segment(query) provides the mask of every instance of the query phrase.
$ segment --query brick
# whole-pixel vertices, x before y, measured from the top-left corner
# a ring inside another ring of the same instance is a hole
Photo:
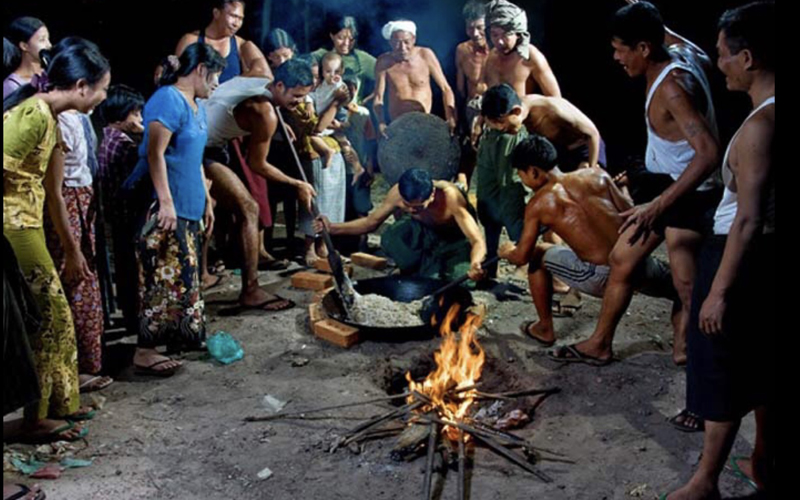
[[[328,317],[321,303],[313,303],[309,305],[309,315],[310,321],[312,325],[320,321],[327,319]]]
[[[377,270],[381,270],[387,268],[388,262],[386,258],[379,257],[364,253],[353,253],[351,256],[351,260],[354,264],[359,266]]]
[[[332,270],[330,264],[327,259],[318,259],[314,264],[315,269],[322,272],[332,274]],[[344,264],[344,268],[345,272],[348,276],[352,277],[354,268],[351,264]]]
[[[326,319],[313,324],[314,334],[318,337],[340,347],[348,348],[360,341],[360,335],[358,329],[331,319]]]
[[[296,288],[309,290],[320,291],[330,287],[334,284],[334,278],[330,275],[311,272],[303,271],[293,275],[291,279],[292,286]]]
[[[322,303],[324,299],[329,293],[335,289],[335,287],[329,287],[314,294],[312,298],[312,303],[318,303],[316,304]]]

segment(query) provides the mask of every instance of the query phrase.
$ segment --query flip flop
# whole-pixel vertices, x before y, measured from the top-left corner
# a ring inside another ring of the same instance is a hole
[[[532,320],[521,323],[519,328],[523,335],[534,340],[540,345],[544,347],[552,347],[556,341],[554,340],[547,342],[533,335],[530,331],[530,327],[537,322]]]
[[[725,469],[732,473],[735,477],[749,486],[756,491],[761,491],[756,482],[744,473],[744,471],[739,467],[738,462],[740,460],[745,460],[751,458],[746,456],[731,456],[725,466]]]
[[[70,438],[62,436],[62,434],[75,428],[76,424],[75,422],[67,420],[67,423],[43,435],[30,437],[23,437],[20,439],[14,441],[14,443],[35,445],[48,444],[60,441],[75,442],[87,437],[89,431],[87,427],[82,428],[78,435]]]
[[[703,432],[704,430],[704,422],[701,417],[691,412],[684,408],[679,413],[668,419],[668,421],[672,426],[681,431],[686,433]],[[690,426],[685,424],[687,417],[693,419],[699,423],[697,427]],[[678,422],[682,418],[684,422]]]
[[[169,369],[157,370],[154,368],[156,367],[175,360],[168,358],[154,363],[146,367],[135,365],[135,375],[152,376],[164,378],[171,377],[184,366],[182,365]]]
[[[2,500],[18,500],[23,498],[32,493],[34,491],[29,487],[23,484],[15,484],[15,486],[19,487],[21,490],[14,494],[9,497],[6,497]],[[39,492],[34,498],[34,500],[45,500],[46,496],[43,490],[39,490]]]
[[[89,393],[103,390],[113,384],[114,380],[110,377],[100,376],[94,376],[82,384],[80,384],[79,389],[81,393]],[[105,378],[109,380],[105,383],[103,383],[92,386],[93,382],[100,380]]]
[[[614,358],[602,359],[585,354],[579,351],[574,344],[572,345],[562,346],[548,353],[548,358],[559,363],[580,363],[598,367],[606,366],[614,362]]]

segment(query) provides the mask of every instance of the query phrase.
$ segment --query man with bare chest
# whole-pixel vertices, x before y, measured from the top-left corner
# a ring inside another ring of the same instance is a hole
[[[530,133],[535,133],[543,136],[553,143],[558,153],[560,171],[571,172],[580,168],[606,165],[605,149],[598,130],[592,121],[575,106],[563,98],[543,96],[536,94],[519,97],[510,85],[502,84],[488,90],[483,99],[482,112],[489,128],[515,136],[523,126]]]
[[[430,80],[433,79],[443,92],[445,118],[451,131],[455,131],[456,121],[455,96],[445,77],[438,59],[431,49],[416,46],[416,24],[410,21],[393,21],[386,24],[383,29],[383,36],[391,45],[392,51],[379,56],[376,65],[376,88],[373,106],[378,121],[381,134],[385,136],[387,125],[384,114],[384,98],[388,96],[388,113],[390,121],[396,119],[403,114],[416,111],[426,113],[431,113],[433,95]]]
[[[445,279],[454,279],[466,273],[474,280],[482,279],[484,272],[481,266],[486,254],[486,245],[480,229],[464,194],[454,184],[444,181],[433,181],[428,172],[422,169],[413,168],[406,171],[388,193],[382,205],[365,217],[345,223],[331,224],[323,217],[316,222],[315,230],[321,232],[323,223],[332,235],[360,235],[374,232],[393,214],[404,214],[382,234],[382,248],[395,262],[401,271],[421,276]]]
[[[561,97],[560,88],[546,58],[530,41],[527,16],[524,10],[505,0],[494,0],[488,4],[486,21],[489,27],[493,48],[490,52],[484,68],[482,82],[488,88],[504,83],[511,85],[520,97],[536,92],[548,96]]]
[[[471,143],[472,130],[480,116],[480,96],[483,90],[481,83],[483,69],[489,54],[489,48],[486,36],[486,9],[484,3],[478,0],[473,0],[465,5],[463,12],[468,40],[458,45],[456,51],[457,85],[457,96],[459,104],[459,113],[462,150],[460,167],[457,182],[467,187],[475,167],[476,157],[476,152]]]
[[[525,224],[522,236],[517,244],[505,243],[498,252],[501,257],[518,266],[529,264],[529,285],[539,320],[526,322],[521,326],[522,332],[547,347],[555,342],[552,308],[552,276],[558,277],[574,289],[598,297],[602,297],[609,275],[609,256],[618,238],[618,231],[624,220],[622,213],[630,209],[634,204],[615,184],[606,172],[597,168],[588,168],[564,174],[558,166],[559,162],[555,147],[545,138],[539,135],[531,135],[516,147],[512,156],[512,162],[524,183],[536,193],[525,208]],[[636,288],[649,295],[677,300],[671,281],[668,265],[649,256],[636,278]],[[545,226],[561,237],[568,246],[537,241],[541,228]]]

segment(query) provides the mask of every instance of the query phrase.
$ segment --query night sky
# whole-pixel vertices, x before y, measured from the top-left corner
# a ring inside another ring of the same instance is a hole
[[[630,80],[613,60],[607,24],[614,11],[626,3],[621,0],[521,0],[517,3],[527,10],[534,41],[546,55],[561,86],[563,95],[579,107],[595,122],[608,145],[611,170],[616,170],[628,157],[642,154],[645,142],[644,110],[644,82]],[[206,25],[212,11],[205,0],[140,0],[134,3],[115,0],[61,0],[56,2],[30,1],[3,4],[3,24],[20,15],[38,16],[48,24],[53,42],[66,35],[78,35],[95,41],[112,62],[113,81],[131,84],[148,95],[152,90],[151,74],[159,60],[171,52],[182,34]],[[418,44],[431,47],[438,55],[453,86],[455,72],[453,60],[456,44],[465,39],[460,11],[464,0],[422,0],[390,1],[308,0],[309,6],[305,8],[305,0],[284,0],[276,2],[248,0],[245,26],[240,34],[246,38],[259,42],[265,34],[264,26],[285,28],[294,36],[301,49],[329,46],[323,24],[325,11],[336,11],[354,15],[360,20],[359,46],[376,56],[389,48],[379,35],[383,23],[394,18],[404,17],[419,23]],[[716,21],[725,9],[745,3],[741,0],[655,0],[670,28],[698,43],[715,59]],[[727,93],[720,73],[713,74],[714,95],[724,144],[746,115],[748,102],[745,96]],[[305,38],[304,13],[310,12],[309,39]]]

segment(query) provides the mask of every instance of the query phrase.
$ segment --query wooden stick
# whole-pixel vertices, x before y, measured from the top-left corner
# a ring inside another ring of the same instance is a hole
[[[467,432],[480,441],[487,445],[491,450],[536,476],[544,482],[551,482],[553,480],[546,475],[536,470],[523,458],[505,448],[500,444],[495,441],[495,438],[471,426],[461,423],[442,420],[435,417],[425,416],[419,416],[419,420],[429,420],[440,424],[458,428]]]
[[[372,428],[384,422],[392,419],[401,417],[415,410],[424,405],[423,401],[417,401],[370,420],[350,431],[349,435],[344,439],[342,444],[346,445],[361,438],[365,434],[367,430]]]
[[[349,403],[326,407],[288,413],[281,413],[265,416],[249,417],[245,418],[245,422],[259,422],[283,419],[288,418],[302,417],[310,413],[315,413],[365,405],[382,402],[392,401],[400,399],[405,399],[411,394],[406,392],[401,394],[376,398],[357,402]]]
[[[466,465],[465,438],[464,431],[459,428],[459,437],[458,450],[459,454],[458,463],[458,474],[459,478],[458,489],[458,496],[459,500],[465,500],[466,498],[465,469]]]
[[[423,500],[431,500],[434,455],[438,443],[439,433],[439,425],[436,423],[431,423],[428,444],[425,475],[424,481]]]

